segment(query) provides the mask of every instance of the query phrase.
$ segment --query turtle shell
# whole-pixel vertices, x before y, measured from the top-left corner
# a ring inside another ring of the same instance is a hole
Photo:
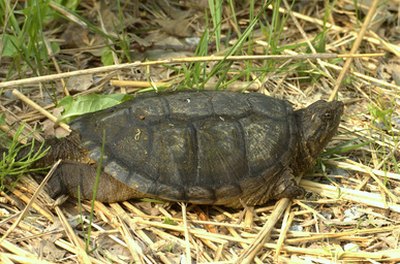
[[[111,108],[78,118],[70,126],[80,134],[82,145],[88,150],[90,158],[99,161],[101,154],[101,148],[104,136],[105,141],[103,157],[104,172],[141,193],[154,197],[175,201],[185,201],[197,203],[224,204],[237,198],[251,196],[251,193],[262,192],[265,201],[281,179],[278,175],[288,168],[299,137],[292,107],[287,101],[271,98],[258,93],[244,94],[240,93],[204,91],[200,92],[183,92],[139,97]],[[260,201],[250,202],[245,203],[260,203]]]

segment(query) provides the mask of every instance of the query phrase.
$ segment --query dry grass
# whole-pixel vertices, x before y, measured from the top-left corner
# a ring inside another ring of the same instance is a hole
[[[388,1],[386,7],[381,3],[375,11],[373,6],[365,9],[353,9],[353,1],[339,1],[326,20],[326,51],[332,55],[321,55],[310,47],[311,40],[322,31],[324,8],[318,9],[311,3],[297,8],[297,12],[291,11],[283,4],[278,13],[288,15],[281,46],[288,45],[281,53],[286,58],[274,59],[274,66],[263,73],[265,58],[251,57],[271,48],[266,36],[261,30],[255,29],[245,49],[252,50],[253,54],[227,58],[233,62],[227,74],[232,80],[242,71],[249,70],[249,60],[252,68],[247,75],[227,85],[227,89],[238,90],[245,88],[289,100],[298,108],[318,99],[336,96],[347,105],[341,126],[315,170],[304,176],[300,183],[309,193],[304,199],[292,201],[285,199],[257,208],[250,212],[214,206],[201,206],[180,204],[130,201],[112,204],[94,203],[94,221],[89,220],[92,205],[87,201],[80,203],[72,199],[62,203],[49,197],[28,174],[9,192],[2,192],[0,199],[0,262],[5,263],[209,263],[375,263],[382,262],[395,263],[400,261],[400,79],[400,48],[398,36],[400,25],[398,3],[396,8],[395,1]],[[201,60],[213,67],[221,57],[173,59],[176,53],[165,54],[171,58],[105,67],[91,67],[87,70],[71,69],[73,58],[67,56],[77,52],[82,59],[96,61],[82,53],[90,47],[62,51],[68,62],[62,61],[61,56],[53,58],[55,74],[2,82],[1,109],[8,123],[0,127],[8,133],[18,124],[26,123],[30,129],[40,120],[50,117],[45,112],[54,109],[42,87],[57,87],[59,98],[71,92],[63,86],[71,77],[89,74],[99,80],[83,91],[75,91],[75,95],[99,92],[134,92],[147,87],[173,87],[185,79],[184,73],[178,74],[170,68],[179,68],[190,62]],[[226,9],[223,18],[223,27],[238,31],[235,20]],[[38,104],[39,108],[32,108],[15,97],[23,99],[21,93]],[[202,25],[197,14],[190,23],[197,34]],[[304,56],[305,49],[288,47],[303,41],[312,54]],[[237,17],[245,25],[247,10],[242,10]],[[349,59],[354,54],[386,54],[381,57],[362,55]],[[217,80],[212,79],[204,87],[209,90]],[[33,137],[41,140],[41,135],[26,133]],[[149,3],[147,11],[157,13]],[[357,16],[364,17],[358,25]],[[92,234],[87,237],[89,224]],[[345,57],[347,62],[337,61]]]

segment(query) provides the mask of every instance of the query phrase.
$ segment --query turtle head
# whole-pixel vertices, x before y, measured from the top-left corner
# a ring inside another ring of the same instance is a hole
[[[305,152],[308,152],[312,159],[316,158],[336,132],[340,122],[341,116],[343,114],[344,104],[339,101],[328,102],[323,100],[319,100],[306,108],[296,111],[298,115],[298,122],[302,136],[302,146],[306,148]]]

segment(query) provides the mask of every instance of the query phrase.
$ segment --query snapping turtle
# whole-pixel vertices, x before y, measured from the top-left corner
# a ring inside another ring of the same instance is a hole
[[[337,130],[343,110],[343,103],[336,101],[332,102],[318,101],[303,109],[294,111],[288,101],[276,99],[257,93],[246,94],[229,92],[204,91],[202,92],[182,92],[140,97],[111,108],[79,117],[70,124],[74,132],[64,139],[50,139],[51,150],[41,163],[50,164],[60,158],[64,159],[48,183],[48,192],[53,196],[65,193],[77,196],[78,185],[83,199],[91,199],[96,173],[97,163],[103,154],[103,167],[96,199],[100,201],[109,202],[121,201],[132,198],[153,197],[171,201],[183,201],[201,204],[216,204],[234,206],[262,204],[269,200],[284,197],[293,198],[302,193],[302,189],[295,184],[294,176],[304,172],[312,166],[316,158]],[[104,138],[104,152],[101,151]]]

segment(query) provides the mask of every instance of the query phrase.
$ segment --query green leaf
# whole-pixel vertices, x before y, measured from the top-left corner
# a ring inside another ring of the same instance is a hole
[[[390,131],[392,126],[392,123],[393,109],[387,106],[386,105],[387,108],[386,109],[382,109],[376,106],[370,105],[369,105],[368,109],[373,118],[374,121],[378,123],[381,123],[384,127],[386,129]]]
[[[79,0],[55,0],[52,2],[56,2],[58,4],[63,6],[68,9],[75,11],[77,8],[80,2]]]
[[[107,47],[102,50],[101,60],[103,65],[106,66],[113,65],[114,62],[112,53],[111,49],[110,49]]]
[[[167,217],[165,218],[164,219],[163,223],[166,224],[171,225],[175,225],[176,227],[177,224],[174,220]]]
[[[326,149],[321,155],[321,156],[326,157],[328,157],[334,154],[338,155],[351,152],[357,150],[361,149],[361,148],[369,145],[372,141],[368,141],[360,143],[358,143],[358,138],[356,138],[342,143],[332,148]]]
[[[18,54],[18,49],[16,48],[16,44],[18,40],[16,36],[11,35],[7,34],[3,34],[4,35],[1,35],[2,42],[1,40],[0,45],[1,55],[5,57],[12,57]]]
[[[70,96],[63,98],[57,105],[64,107],[64,112],[63,112],[61,120],[70,119],[70,118],[97,111],[108,108],[121,103],[128,100],[132,98],[132,96],[124,94],[99,95],[96,94],[92,94],[88,95],[82,96],[75,98],[73,98]]]
[[[314,38],[313,43],[315,48],[318,53],[322,53],[326,52],[326,32],[324,31],[320,33]]]
[[[140,200],[140,201],[150,203],[160,204],[164,204],[165,202],[165,201],[153,198],[143,198],[141,199]]]
[[[51,49],[53,54],[56,54],[60,52],[60,46],[59,44],[55,42],[51,42],[50,45]]]
[[[2,113],[0,113],[0,125],[4,125],[6,121],[5,120],[5,115]]]

